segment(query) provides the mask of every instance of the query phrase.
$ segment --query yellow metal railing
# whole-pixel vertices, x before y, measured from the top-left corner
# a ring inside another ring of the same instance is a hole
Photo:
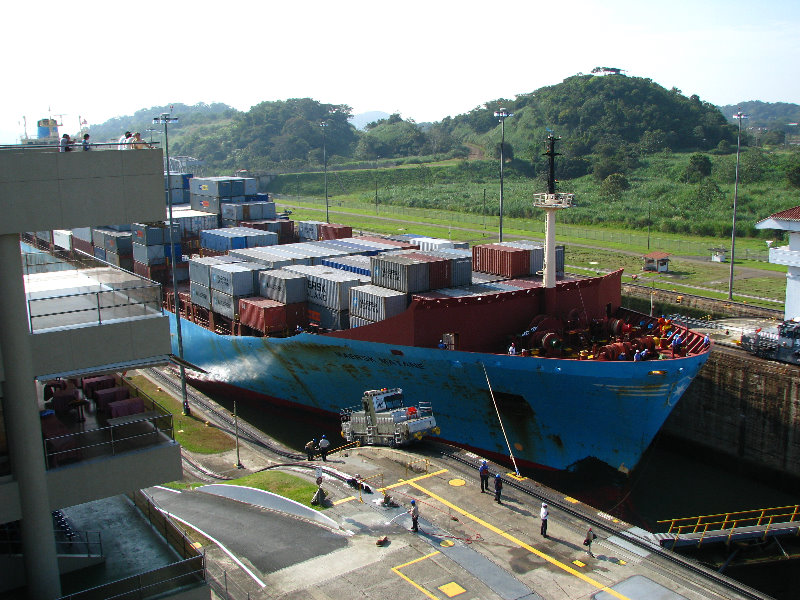
[[[667,533],[675,535],[675,541],[682,534],[700,534],[697,545],[700,546],[707,535],[724,531],[728,531],[728,543],[737,528],[752,527],[764,527],[763,539],[766,539],[768,533],[775,524],[795,522],[800,518],[800,505],[787,506],[757,509],[690,517],[661,520],[657,523],[668,523],[669,527]],[[800,535],[800,527],[797,534]]]

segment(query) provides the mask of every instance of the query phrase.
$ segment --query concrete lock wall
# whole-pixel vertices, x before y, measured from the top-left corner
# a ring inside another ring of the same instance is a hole
[[[787,474],[800,479],[800,367],[756,358],[733,350],[714,348],[708,361],[682,398],[662,429],[669,436],[715,452],[724,457],[746,462],[749,466],[759,470],[767,469],[774,474]]]

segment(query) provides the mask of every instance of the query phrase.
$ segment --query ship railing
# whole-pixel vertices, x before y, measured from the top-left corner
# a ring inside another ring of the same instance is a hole
[[[37,143],[15,144],[0,145],[0,151],[51,151],[60,152],[60,137],[59,140],[51,143]],[[121,150],[119,142],[90,142],[88,145],[91,151]],[[82,140],[76,138],[71,140],[71,144],[69,145],[70,151],[83,151]],[[146,150],[148,145],[154,148],[160,146],[160,141],[148,141],[142,140]],[[124,150],[130,150],[134,148],[129,144]]]
[[[99,325],[112,321],[163,315],[160,284],[126,271],[82,253],[48,253],[25,253],[23,257],[28,292],[29,326],[31,333],[55,327],[67,327],[81,325]],[[35,280],[42,281],[41,274],[53,274],[53,280],[61,279],[70,286],[67,291],[45,292],[38,296],[33,288]]]
[[[796,523],[800,517],[800,505],[785,506],[721,513],[709,515],[661,520],[657,523],[669,524],[667,534],[674,535],[674,543],[683,535],[692,535],[699,547],[707,537],[714,536],[715,541],[719,541],[719,532],[728,531],[727,542],[729,543],[737,530],[744,528],[759,528],[758,532],[763,534],[763,539],[766,539],[771,529],[779,524]]]

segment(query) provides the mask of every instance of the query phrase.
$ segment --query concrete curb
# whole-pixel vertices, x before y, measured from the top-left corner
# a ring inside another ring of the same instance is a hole
[[[225,484],[211,484],[200,487],[194,490],[216,495],[289,514],[313,521],[333,529],[340,529],[339,524],[329,517],[311,508],[305,506],[297,502],[269,492],[249,487]]]

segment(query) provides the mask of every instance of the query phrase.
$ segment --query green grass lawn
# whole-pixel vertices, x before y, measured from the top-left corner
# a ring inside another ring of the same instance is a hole
[[[196,415],[184,416],[181,402],[140,374],[125,378],[158,403],[173,414],[173,422],[175,439],[182,447],[191,452],[202,454],[213,454],[230,450],[236,447],[234,437],[212,425],[208,424]]]
[[[488,229],[484,231],[481,223],[461,222],[463,215],[443,211],[392,207],[392,212],[379,212],[379,218],[374,215],[374,207],[329,201],[332,222],[350,225],[356,235],[360,230],[393,235],[409,233],[475,243],[489,243],[497,239],[497,222],[487,222]],[[575,227],[566,225],[561,229],[568,235],[557,235],[557,241],[567,245],[566,263],[576,272],[589,275],[624,268],[626,277],[642,274],[642,256],[648,252],[645,235],[619,229]],[[670,262],[670,273],[659,275],[654,287],[727,299],[730,264],[711,262],[710,251],[698,256],[694,248],[706,249],[721,245],[721,241],[713,238],[691,237],[693,250],[684,254],[696,260],[686,260],[681,250],[687,246],[687,235],[658,233],[677,250]],[[785,278],[771,277],[766,272],[785,272],[785,267],[752,260],[737,260],[736,266],[765,271],[765,276],[734,279],[734,299],[773,308],[782,306],[785,293]],[[325,206],[314,199],[307,199],[285,198],[286,204],[303,208],[293,208],[292,218],[298,220],[325,220]],[[504,219],[504,239],[527,238],[543,239],[543,235],[534,230],[534,219]],[[737,255],[745,249],[762,250],[763,241],[758,240],[737,240]],[[764,302],[740,296],[754,296],[775,300]],[[692,286],[716,291],[708,292],[692,288]]]
[[[273,470],[268,470],[246,475],[240,478],[222,482],[228,485],[244,486],[271,492],[278,495],[288,498],[306,506],[322,511],[326,506],[311,506],[311,500],[318,487],[315,484],[295,475]],[[208,484],[204,482],[186,482],[178,481],[165,484],[166,487],[181,490],[191,490]]]

